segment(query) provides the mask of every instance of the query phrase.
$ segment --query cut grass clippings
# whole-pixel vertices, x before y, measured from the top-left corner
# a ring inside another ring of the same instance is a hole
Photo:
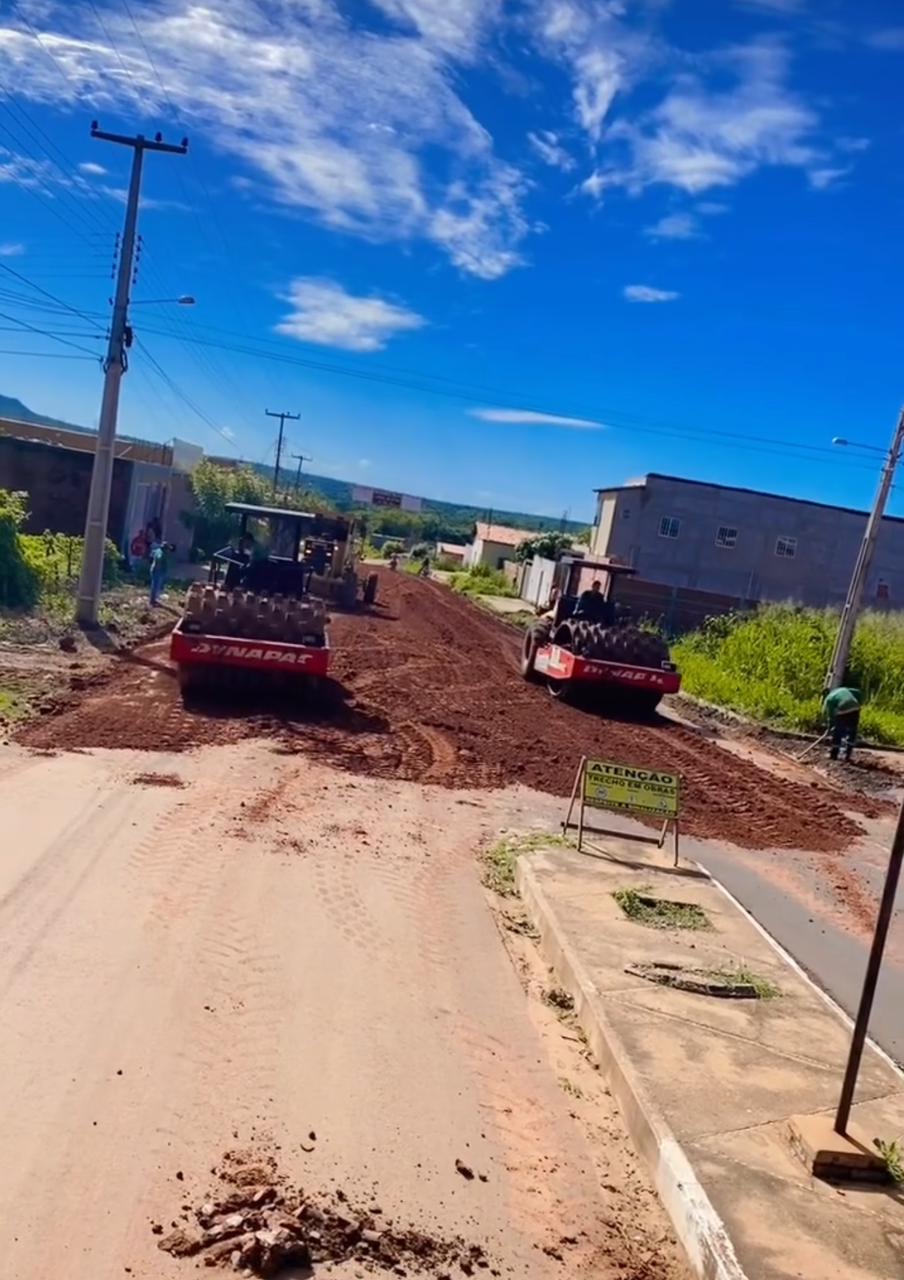
[[[502,897],[516,896],[515,873],[518,856],[542,848],[570,845],[571,841],[560,835],[541,832],[532,832],[504,837],[481,854],[484,865],[483,885]]]
[[[637,888],[624,888],[613,892],[613,897],[628,918],[638,923],[652,927],[665,929],[704,930],[712,928],[705,911],[696,904],[657,898],[650,893],[648,885]]]

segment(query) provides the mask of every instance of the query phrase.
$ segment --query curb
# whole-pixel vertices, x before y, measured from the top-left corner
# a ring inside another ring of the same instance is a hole
[[[628,1133],[649,1170],[655,1186],[694,1271],[704,1280],[750,1280],[737,1257],[723,1221],[710,1201],[677,1139],[643,1086],[608,1019],[590,977],[561,932],[532,868],[522,855],[516,864],[516,884],[531,920],[540,933],[541,946],[558,979],[575,999],[575,1014],[624,1117]]]

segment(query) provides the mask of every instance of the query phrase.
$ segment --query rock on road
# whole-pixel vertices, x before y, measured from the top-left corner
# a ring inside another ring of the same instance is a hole
[[[457,1233],[485,1245],[506,1276],[616,1278],[630,1272],[627,1245],[658,1256],[656,1275],[675,1280],[686,1272],[664,1237],[664,1218],[622,1140],[619,1172],[603,1193],[585,1135],[568,1115],[573,1102],[560,1085],[480,887],[473,849],[502,826],[537,821],[537,798],[522,789],[489,796],[351,776],[258,741],[173,756],[124,750],[40,755],[16,747],[0,748],[0,806],[8,820],[0,869],[0,986],[4,1019],[0,1060],[0,1255],[4,1280],[139,1278],[173,1280],[195,1266],[160,1253],[150,1227],[205,1199],[212,1167],[228,1148],[264,1146],[302,1188],[341,1189],[427,1231]],[[542,1251],[570,1236],[565,1266]],[[467,1181],[456,1170],[457,1159],[482,1176]],[[334,1275],[357,1274],[341,1263]]]

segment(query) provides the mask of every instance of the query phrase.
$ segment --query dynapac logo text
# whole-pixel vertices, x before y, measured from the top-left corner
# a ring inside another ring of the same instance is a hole
[[[194,653],[201,655],[208,654],[215,657],[236,658],[272,662],[277,664],[300,665],[309,661],[312,655],[308,652],[260,647],[251,647],[243,645],[203,641],[194,646]]]

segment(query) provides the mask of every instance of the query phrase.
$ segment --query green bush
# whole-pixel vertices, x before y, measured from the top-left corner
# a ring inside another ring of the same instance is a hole
[[[453,589],[461,594],[515,597],[519,594],[503,571],[493,569],[485,565],[479,564],[468,570],[453,573],[450,579],[450,583]]]
[[[28,608],[34,605],[40,592],[40,579],[26,559],[19,530],[27,517],[27,494],[0,489],[0,605],[13,608]]]
[[[23,557],[39,585],[39,595],[44,596],[68,590],[77,580],[80,572],[84,543],[83,538],[64,535],[46,531],[39,535],[19,534],[19,543]],[[121,580],[121,556],[115,544],[109,538],[105,542],[103,580],[106,585],[114,585]]]
[[[770,604],[751,614],[710,619],[701,630],[686,636],[672,646],[672,655],[682,673],[682,684],[685,691],[784,728],[815,733],[825,728],[821,694],[839,621],[837,612]],[[860,724],[863,736],[873,741],[904,745],[904,614],[866,612],[859,621],[851,653],[851,683],[860,689],[865,700]]]

